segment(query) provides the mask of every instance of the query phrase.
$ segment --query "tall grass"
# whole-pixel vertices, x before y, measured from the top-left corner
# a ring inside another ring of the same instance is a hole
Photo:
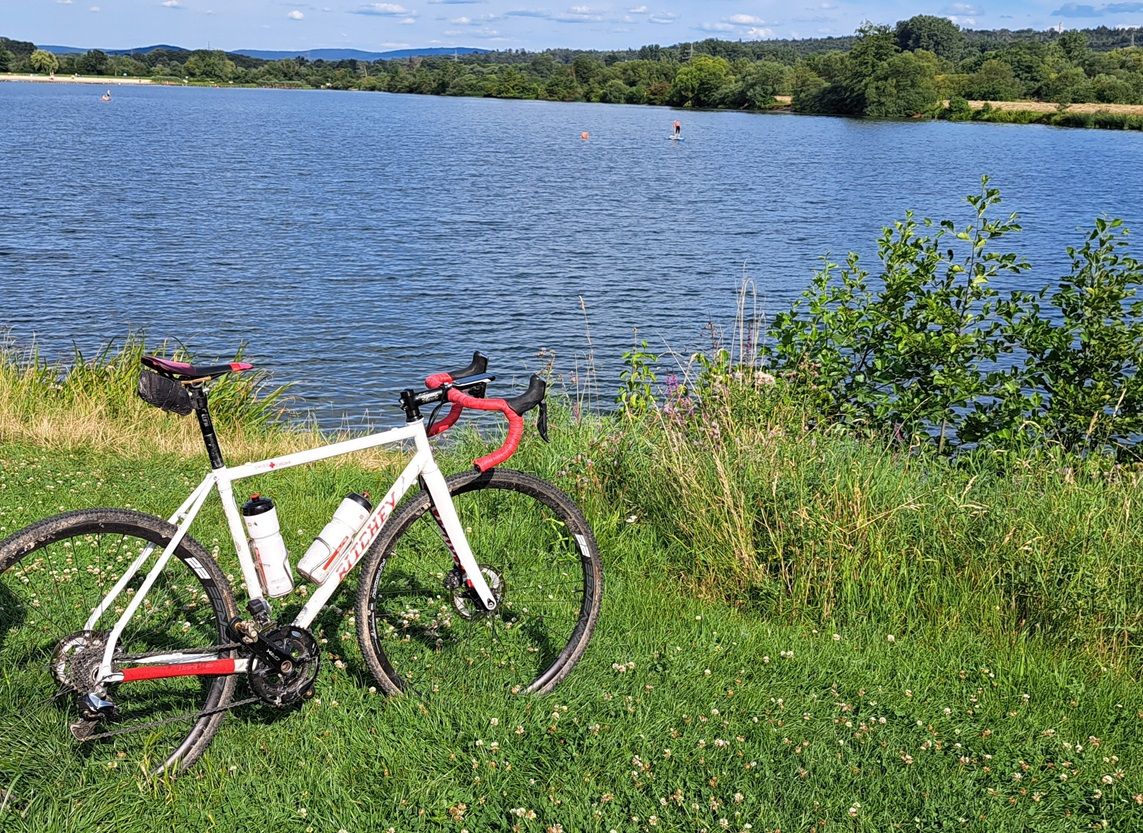
[[[0,342],[0,441],[21,441],[70,449],[80,447],[109,450],[130,454],[143,449],[187,455],[202,453],[202,439],[194,419],[180,419],[161,412],[143,402],[136,394],[142,356],[149,353],[191,362],[194,358],[183,347],[166,342],[148,345],[142,335],[132,335],[120,345],[109,344],[90,357],[76,348],[69,362],[46,360],[35,347],[21,349],[9,342]],[[230,374],[217,380],[210,389],[211,414],[228,448],[247,455],[298,444],[300,431],[288,429],[282,422],[288,386],[273,386],[266,371],[257,370],[242,374]],[[241,348],[234,358],[241,358]]]
[[[1143,623],[1143,526],[1137,505],[1142,472],[1126,468],[1087,475],[1048,455],[1026,457],[1018,465],[956,464],[898,446],[888,447],[814,420],[799,396],[752,361],[753,337],[736,334],[737,347],[700,359],[659,391],[659,406],[641,414],[625,414],[595,439],[588,457],[595,472],[582,488],[655,528],[671,545],[670,569],[697,593],[753,607],[762,615],[796,621],[851,624],[872,621],[900,632],[919,625],[965,625],[1003,641],[1034,637],[1092,652],[1103,662],[1131,666],[1139,661]]]

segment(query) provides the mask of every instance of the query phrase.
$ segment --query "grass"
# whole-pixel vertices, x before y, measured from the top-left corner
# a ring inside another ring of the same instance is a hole
[[[202,440],[195,420],[167,416],[142,401],[136,394],[141,356],[147,353],[182,360],[193,360],[177,343],[148,343],[143,335],[131,335],[121,343],[110,343],[91,357],[75,350],[70,362],[49,362],[34,349],[21,349],[0,337],[0,439],[67,449],[84,448],[126,455],[170,453],[189,458],[202,453]],[[288,385],[274,385],[266,371],[260,370],[225,376],[214,384],[211,395],[212,418],[235,458],[254,459],[314,445],[320,435],[309,425],[293,423],[287,427],[281,420],[289,405]],[[242,359],[242,349],[232,358]]]
[[[710,416],[717,433],[662,408],[638,423],[555,415],[551,447],[529,439],[512,465],[547,476],[576,496],[593,522],[605,563],[606,590],[600,623],[586,657],[563,685],[548,697],[467,697],[461,688],[425,699],[382,697],[362,665],[348,612],[321,617],[317,630],[325,651],[317,698],[296,711],[274,714],[252,706],[231,714],[203,760],[176,782],[149,782],[111,759],[65,755],[35,768],[0,759],[0,830],[196,829],[529,831],[646,830],[957,830],[1006,831],[1143,830],[1143,704],[1136,647],[1140,601],[1137,483],[1039,471],[1015,477],[959,471],[813,429],[789,401],[748,399],[739,387]],[[0,538],[45,514],[84,506],[125,505],[166,516],[205,471],[204,454],[137,441],[123,454],[102,438],[68,434],[65,407],[49,400],[66,444],[0,430]],[[388,481],[386,461],[353,461],[284,471],[256,484],[278,502],[291,552],[299,554],[345,492]],[[442,469],[457,470],[485,446],[470,433],[442,452]],[[210,550],[227,539],[215,506],[193,530]],[[771,388],[751,377],[748,388],[769,398]],[[233,557],[222,556],[224,572],[237,573]],[[223,429],[224,450],[240,458]],[[151,421],[174,420],[148,409]]]
[[[609,574],[604,614],[586,659],[556,693],[544,698],[486,698],[476,703],[448,693],[429,700],[380,697],[361,667],[348,617],[328,617],[319,631],[328,652],[316,699],[297,711],[273,716],[252,707],[231,715],[206,756],[189,774],[171,784],[147,782],[111,761],[63,758],[50,770],[23,772],[3,787],[10,792],[0,830],[184,829],[191,828],[302,830],[550,830],[723,830],[732,830],[891,829],[1076,830],[1107,820],[1113,830],[1135,830],[1143,794],[1143,699],[1130,676],[1102,672],[1078,653],[1023,638],[1001,646],[965,625],[891,632],[873,620],[825,629],[779,622],[682,593],[664,570],[654,530],[623,518],[596,523]],[[194,462],[159,458],[143,466],[85,452],[56,452],[8,444],[0,477],[0,522],[7,530],[63,505],[134,502],[142,510],[163,511],[193,476]],[[369,472],[341,471],[347,481],[360,482]],[[209,542],[220,530],[209,522],[201,536]],[[136,488],[142,476],[155,491]]]

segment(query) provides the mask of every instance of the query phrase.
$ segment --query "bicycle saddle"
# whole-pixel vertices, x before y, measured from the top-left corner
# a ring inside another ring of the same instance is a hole
[[[143,365],[170,379],[182,382],[212,379],[230,372],[239,372],[252,369],[254,365],[244,362],[232,362],[218,365],[200,366],[195,366],[188,363],[148,355],[142,357],[141,361]]]

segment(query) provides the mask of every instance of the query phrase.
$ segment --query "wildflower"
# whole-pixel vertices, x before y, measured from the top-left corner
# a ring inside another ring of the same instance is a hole
[[[848,815],[851,817],[855,817],[857,816],[861,806],[859,802],[855,802],[848,810]]]

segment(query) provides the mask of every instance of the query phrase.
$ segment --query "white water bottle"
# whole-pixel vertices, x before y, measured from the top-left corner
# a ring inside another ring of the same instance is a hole
[[[264,592],[271,597],[283,596],[293,590],[294,581],[274,504],[270,498],[254,493],[241,509],[250,539],[251,547]]]
[[[310,580],[321,585],[329,575],[334,564],[346,546],[364,523],[372,510],[372,506],[367,497],[351,492],[342,501],[331,519],[314,540],[298,564],[298,572]]]

